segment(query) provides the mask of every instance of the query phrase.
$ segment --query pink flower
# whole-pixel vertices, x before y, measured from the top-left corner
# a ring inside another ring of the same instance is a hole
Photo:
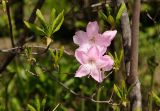
[[[82,77],[88,75],[92,77],[94,79],[99,82],[102,82],[104,78],[104,71],[108,71],[112,69],[114,62],[111,58],[110,56],[106,55],[103,56],[100,52],[96,46],[92,46],[88,51],[89,52],[79,51],[81,50],[76,50],[75,55],[76,58],[81,65],[77,71],[75,77]]]
[[[74,43],[80,46],[78,50],[81,50],[87,52],[89,48],[95,45],[97,46],[97,47],[100,51],[100,52],[104,54],[106,52],[107,48],[111,43],[111,42],[115,36],[117,32],[116,30],[112,31],[106,31],[102,34],[99,33],[99,27],[97,22],[95,21],[93,22],[89,22],[86,29],[86,32],[82,31],[77,31],[73,37],[73,39]]]

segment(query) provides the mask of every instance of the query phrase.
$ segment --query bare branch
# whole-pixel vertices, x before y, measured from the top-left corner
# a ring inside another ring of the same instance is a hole
[[[13,48],[14,46],[14,40],[12,28],[11,18],[10,11],[10,4],[7,2],[6,3],[6,8],[8,20],[9,25],[10,35],[12,46]],[[6,1],[7,1],[7,0],[6,0]]]
[[[140,14],[140,10],[141,0],[135,0],[134,3],[133,12],[134,10],[133,14],[132,23],[132,31],[131,36],[132,34],[131,47],[131,58],[130,75],[127,80],[127,83],[130,85],[134,84],[135,82],[136,84],[132,89],[130,93],[130,97],[132,108],[131,106],[131,111],[134,111],[138,109],[138,110],[142,110],[141,102],[141,98],[140,83],[138,77],[138,49],[139,33],[139,26]]]
[[[24,49],[28,47],[29,48],[36,49],[34,50],[39,50],[40,48],[41,52],[32,52],[33,55],[40,55],[46,53],[48,50],[49,49],[53,51],[57,50],[60,51],[60,49],[54,48],[52,48],[48,46],[24,46],[22,47],[16,47],[8,49],[0,50],[0,52],[4,53],[15,54],[19,54],[23,53]],[[73,53],[66,50],[64,50],[64,53],[70,56],[74,56],[74,54]]]
[[[0,73],[4,71],[9,63],[11,62],[16,55],[17,54],[10,54],[6,55],[2,62],[0,66]],[[34,8],[32,13],[28,21],[31,23],[33,23],[35,21],[36,15],[36,10],[41,8],[45,1],[46,0],[39,0],[36,5],[35,8]],[[28,30],[25,26],[24,31],[21,35],[19,40],[18,41],[15,46],[19,46],[17,47],[21,46],[20,47],[24,45],[27,33],[28,33]]]

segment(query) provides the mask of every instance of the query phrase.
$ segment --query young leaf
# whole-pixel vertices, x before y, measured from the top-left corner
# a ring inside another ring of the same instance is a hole
[[[52,24],[54,22],[55,18],[56,10],[53,8],[50,15],[49,24]]]
[[[36,98],[36,103],[37,111],[40,111],[40,107],[41,107],[40,101],[37,95]]]
[[[126,8],[126,6],[124,2],[121,4],[119,11],[118,9],[118,12],[116,18],[116,23],[118,23],[122,15]]]
[[[114,83],[114,90],[118,97],[121,98],[122,98],[121,93],[120,95],[120,91],[116,85]]]
[[[62,11],[56,18],[52,24],[51,29],[51,34],[59,30],[64,20],[64,14],[63,16],[64,11]]]
[[[63,45],[60,49],[59,57],[61,58],[63,54],[64,50],[64,46]]]
[[[45,30],[47,30],[47,25],[45,21],[45,19],[40,10],[38,9],[37,8],[36,14],[38,18],[38,19],[42,25],[43,25]]]
[[[30,111],[36,111],[36,110],[32,105],[28,104],[27,106]]]
[[[29,29],[38,35],[43,35],[41,36],[45,35],[45,32],[39,27],[26,21],[24,21],[25,24],[28,29]]]
[[[113,16],[109,15],[107,19],[107,21],[111,26],[113,29],[115,25],[115,20],[114,20]]]
[[[45,106],[47,97],[45,96],[42,101],[41,106],[42,111],[44,111]]]
[[[107,21],[107,16],[101,11],[99,11],[99,14],[102,19],[106,21]]]
[[[153,98],[158,106],[160,106],[160,97],[158,97],[153,91],[152,94]]]
[[[4,13],[6,10],[6,0],[2,0],[2,5]]]
[[[106,4],[105,7],[106,7],[106,11],[107,15],[110,15],[112,10],[112,9],[109,4]]]

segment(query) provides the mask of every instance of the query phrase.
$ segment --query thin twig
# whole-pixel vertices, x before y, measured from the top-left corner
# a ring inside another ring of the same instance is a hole
[[[10,36],[12,45],[13,48],[14,46],[14,40],[13,33],[11,20],[10,9],[10,5],[7,1],[7,0],[6,1],[6,9],[8,20],[9,25],[9,29],[10,33],[9,32]]]
[[[15,53],[11,54],[11,53],[7,55],[6,55],[3,61],[2,60],[2,64],[0,66],[0,73],[4,71],[9,63],[11,62],[16,55]],[[33,10],[33,11],[30,17],[29,18],[28,22],[33,23],[35,21],[36,15],[36,10],[41,8],[45,1],[46,0],[38,0],[38,1],[34,9]],[[28,30],[25,26],[24,31],[21,35],[19,40],[18,41],[15,46],[20,47],[24,45],[27,33],[28,33]]]
[[[44,50],[41,52],[32,52],[33,55],[40,55],[45,53],[49,50],[56,51],[56,50],[60,51],[60,49],[54,48],[52,48],[48,46],[25,46],[21,47],[17,47],[6,49],[0,50],[0,52],[5,53],[9,53],[13,54],[11,53],[17,54],[21,54],[22,52],[22,55],[25,48],[31,48]],[[66,50],[64,50],[64,53],[70,56],[73,56],[74,54]]]
[[[92,94],[92,96],[91,97],[87,96],[84,96],[74,91],[67,86],[63,83],[60,81],[59,80],[55,75],[49,73],[53,73],[51,71],[46,68],[43,67],[37,63],[34,64],[38,66],[45,72],[49,72],[46,74],[51,77],[50,78],[57,82],[59,84],[64,88],[70,92],[72,94],[80,98],[87,100],[89,100],[95,103],[102,103],[114,105],[120,105],[120,103],[113,103],[112,98],[111,100],[113,93],[111,95],[110,99],[105,101],[98,101],[94,99],[94,97],[96,94],[97,93]],[[30,71],[26,71],[32,74],[34,76],[38,77],[38,74],[36,74]]]

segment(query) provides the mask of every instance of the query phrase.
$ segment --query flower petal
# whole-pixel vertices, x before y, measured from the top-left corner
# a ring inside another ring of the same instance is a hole
[[[98,46],[97,44],[97,47],[99,51],[100,56],[101,56],[106,52],[107,48],[108,47],[102,46]]]
[[[99,30],[99,27],[97,22],[95,21],[93,22],[89,22],[87,26],[87,29],[86,29],[88,37],[91,38],[97,35]]]
[[[104,58],[107,64],[104,65],[106,66],[102,69],[105,71],[108,71],[112,69],[114,64],[114,60],[109,56],[108,55],[104,55],[103,58],[103,60]]]
[[[87,52],[88,57],[94,59],[98,59],[100,54],[100,52],[96,46],[92,46],[88,51],[88,54]]]
[[[91,48],[91,44],[87,43],[86,43],[82,45],[76,50],[82,51],[86,53],[87,53],[90,48]]]
[[[73,37],[73,40],[75,44],[80,45],[86,43],[87,39],[88,41],[87,33],[83,31],[77,31]]]
[[[99,69],[98,71],[98,67],[97,69],[96,67],[92,69],[90,74],[92,78],[96,80],[98,82],[102,82],[104,78],[102,77],[105,77],[101,75],[101,71]]]
[[[75,52],[75,56],[78,61],[80,64],[84,64],[88,62],[88,57],[85,52],[82,51],[77,49]]]
[[[88,65],[81,65],[77,71],[75,75],[75,77],[82,77],[88,75],[90,72],[90,68],[88,68]]]
[[[107,47],[111,44],[111,42],[115,36],[117,32],[117,30],[113,30],[115,31],[106,31],[103,33],[101,38],[98,39],[101,39],[97,41],[100,43],[101,43]]]

